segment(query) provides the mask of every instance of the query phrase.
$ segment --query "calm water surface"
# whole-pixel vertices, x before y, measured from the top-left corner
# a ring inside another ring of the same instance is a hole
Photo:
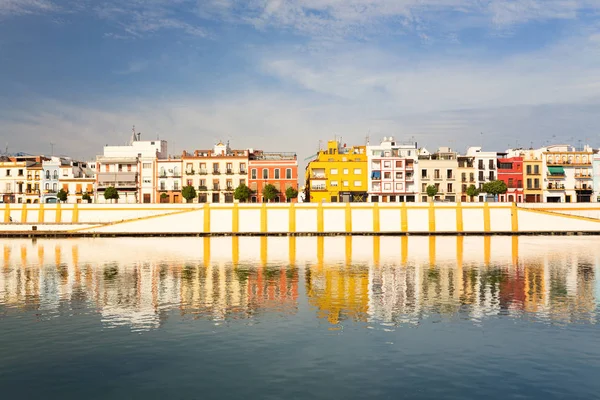
[[[598,326],[600,290],[600,237],[392,238],[351,238],[223,238],[4,240],[0,245],[3,255],[0,271],[0,391],[2,398],[279,399],[360,399],[369,398],[452,399],[477,398],[500,399],[600,399],[600,331]]]

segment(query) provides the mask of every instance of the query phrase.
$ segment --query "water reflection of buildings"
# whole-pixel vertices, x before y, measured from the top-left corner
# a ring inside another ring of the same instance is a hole
[[[11,240],[3,243],[3,264],[0,273],[0,304],[30,310],[41,310],[40,315],[84,308],[97,309],[107,327],[126,325],[136,329],[158,328],[174,309],[185,317],[218,319],[251,318],[257,314],[273,312],[294,315],[304,295],[318,317],[335,324],[345,321],[368,321],[395,324],[416,323],[433,314],[444,316],[464,315],[477,321],[490,315],[529,316],[551,322],[569,323],[576,321],[595,322],[599,284],[595,276],[600,258],[600,238],[487,237],[401,237],[345,237],[339,238],[313,238],[117,239],[41,240],[37,241]],[[299,287],[302,274],[306,292]]]

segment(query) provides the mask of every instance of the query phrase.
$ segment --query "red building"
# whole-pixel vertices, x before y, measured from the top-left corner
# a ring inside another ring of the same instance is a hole
[[[272,153],[260,151],[251,151],[249,156],[248,173],[249,188],[253,191],[250,202],[265,202],[262,192],[264,187],[268,184],[273,184],[279,193],[273,202],[279,202],[296,201],[296,199],[287,199],[285,194],[287,189],[291,187],[298,191],[298,165],[296,153]]]
[[[506,193],[499,196],[499,202],[524,202],[523,179],[523,157],[499,157],[497,161],[498,174],[498,179],[503,181],[506,185],[508,189]]]

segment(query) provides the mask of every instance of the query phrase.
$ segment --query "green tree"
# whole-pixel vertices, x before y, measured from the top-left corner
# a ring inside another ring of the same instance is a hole
[[[262,193],[264,198],[269,202],[273,201],[278,195],[279,193],[275,186],[271,184],[268,184],[264,186]]]
[[[87,203],[91,203],[91,197],[88,193],[84,193],[82,196],[82,200],[86,201]]]
[[[111,186],[109,187],[107,187],[104,193],[104,198],[107,200],[117,200],[119,199],[119,195],[118,192],[115,187]]]
[[[168,196],[165,192],[161,193],[160,197],[161,201],[161,203],[166,203],[167,201],[165,200],[169,197]]]
[[[190,203],[193,199],[197,197],[197,195],[196,191],[194,187],[190,185],[183,187],[182,192],[182,197],[187,200],[185,202]]]
[[[58,200],[62,202],[67,202],[68,192],[61,188],[58,192],[57,195]]]
[[[504,181],[500,180],[494,180],[496,181],[489,182],[484,184],[481,191],[488,194],[493,195],[496,200],[499,194],[503,194],[507,192],[507,187]]]
[[[475,185],[470,185],[467,189],[466,193],[470,198],[471,201],[473,201],[473,198],[479,194],[479,190],[477,189]]]
[[[239,201],[242,202],[247,202],[250,197],[252,193],[252,192],[249,188],[249,187],[244,184],[241,184],[235,189],[234,194],[234,198]]]
[[[437,195],[438,191],[437,187],[434,185],[428,185],[426,188],[427,195],[431,198],[429,199],[433,199],[433,197]]]
[[[298,197],[298,192],[295,188],[290,186],[290,187],[287,188],[285,192],[286,199],[289,201],[291,201],[291,199],[294,199]]]

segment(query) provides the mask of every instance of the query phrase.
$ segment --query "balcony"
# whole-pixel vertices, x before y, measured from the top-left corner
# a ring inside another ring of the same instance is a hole
[[[208,173],[209,172],[205,169],[200,169],[198,173],[200,175],[207,175]]]
[[[327,179],[326,175],[324,174],[312,174],[311,177],[312,179],[316,179],[320,180],[323,179],[323,180]]]
[[[547,186],[547,190],[554,191],[560,191],[565,190],[565,185],[556,184],[554,185],[550,184]]]
[[[309,189],[312,191],[325,191],[327,190],[325,185],[319,185],[317,186],[313,186]]]
[[[198,187],[198,190],[201,191],[207,191],[207,186],[202,186],[202,185]]]
[[[240,169],[239,172],[239,174],[243,175],[247,175],[247,170],[245,169]]]
[[[406,175],[405,181],[406,180],[408,182],[413,182],[414,180],[414,176],[412,175]]]
[[[230,192],[235,190],[234,189],[233,186],[227,186],[225,189],[226,192]]]
[[[195,174],[195,170],[191,169],[190,170],[186,170],[185,174],[188,175],[193,175]]]
[[[413,171],[414,169],[413,165],[411,164],[407,164],[405,168],[406,171]]]
[[[526,191],[527,190],[532,191],[536,191],[541,190],[541,187],[537,186],[533,187],[527,187]]]
[[[592,179],[592,175],[590,174],[577,174],[576,172],[575,177],[577,179]]]
[[[214,175],[220,175],[220,170],[213,170],[212,173]]]
[[[214,191],[220,191],[220,189],[219,185],[214,185],[212,189]]]
[[[446,180],[454,180],[457,178],[453,175],[452,176],[448,176],[447,175]]]
[[[575,191],[589,191],[589,192],[593,191],[592,187],[590,186],[577,186],[573,189],[575,189]]]
[[[226,175],[233,175],[234,173],[235,172],[231,169],[227,169],[226,171]]]

